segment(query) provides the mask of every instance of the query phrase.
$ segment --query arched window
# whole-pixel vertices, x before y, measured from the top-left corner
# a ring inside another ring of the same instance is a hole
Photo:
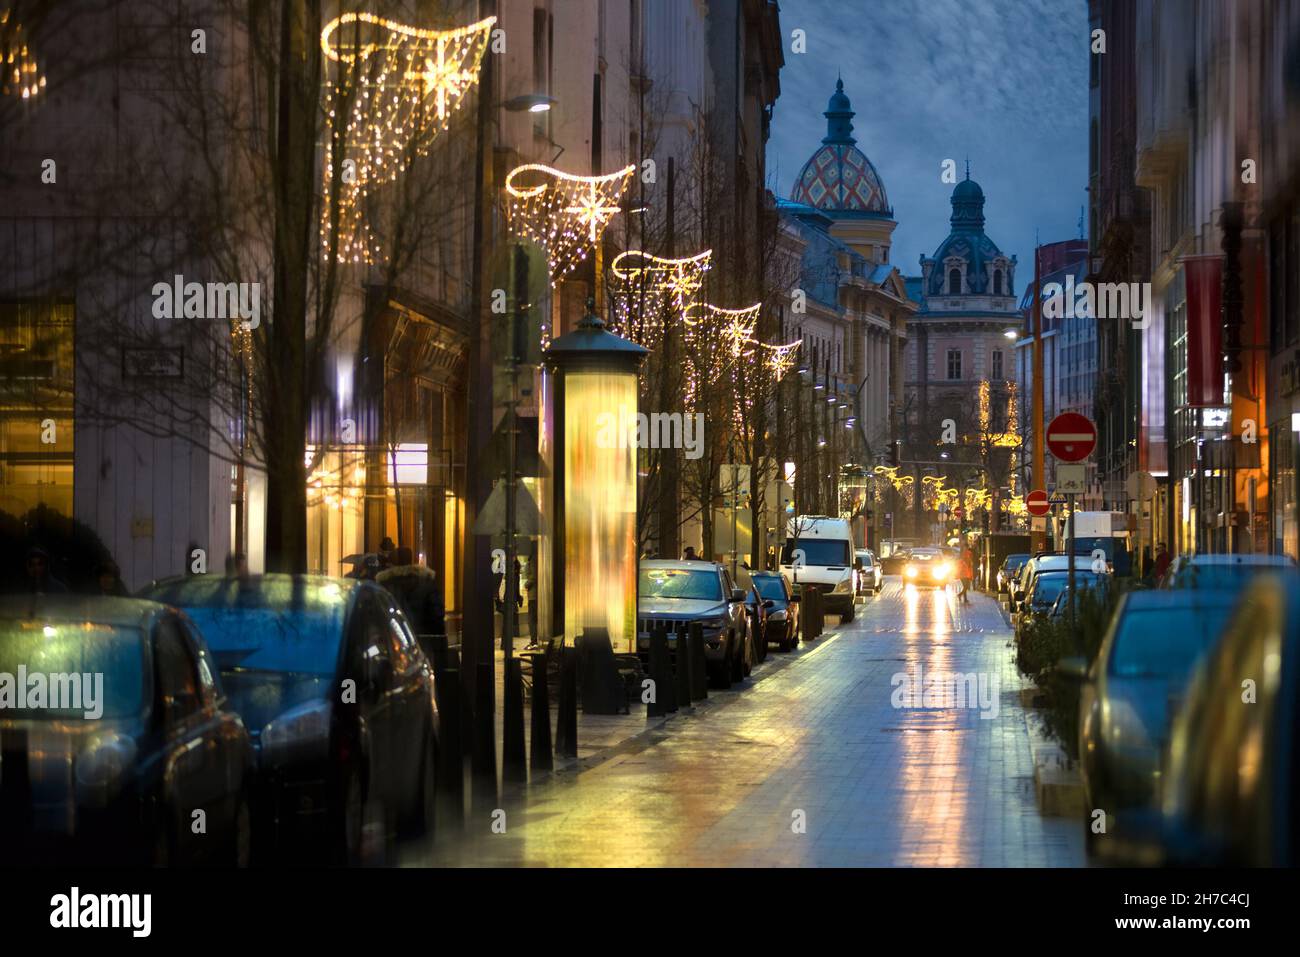
[[[959,269],[954,268],[949,272],[948,283],[949,289],[948,291],[950,295],[958,295],[961,291],[961,277]]]
[[[1003,295],[1002,282],[1002,274],[1001,270],[995,270],[994,275],[993,290],[993,294],[999,296]]]

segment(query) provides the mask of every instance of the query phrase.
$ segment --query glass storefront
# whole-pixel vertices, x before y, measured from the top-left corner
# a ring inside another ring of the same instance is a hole
[[[0,303],[0,511],[19,517],[42,505],[70,518],[73,513],[74,417],[74,335],[75,307],[70,303]]]

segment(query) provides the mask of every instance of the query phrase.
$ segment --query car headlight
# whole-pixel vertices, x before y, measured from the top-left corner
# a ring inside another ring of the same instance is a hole
[[[121,788],[136,760],[137,748],[133,738],[114,732],[94,736],[77,758],[76,771],[76,787],[78,803],[84,806],[102,806],[114,797]]]
[[[710,618],[700,619],[700,623],[704,629],[720,629],[725,625],[726,621],[723,617],[712,617]]]
[[[916,566],[912,565],[906,565],[904,571],[905,578],[916,578],[918,571]]]
[[[950,573],[950,565],[945,562],[936,565],[933,570],[933,574],[935,578],[945,577]]]
[[[852,588],[852,579],[851,576],[843,579],[838,583],[837,583],[832,592],[833,594],[848,593]]]
[[[770,612],[769,620],[774,621],[784,621],[788,619],[787,611],[783,610]]]
[[[263,762],[273,767],[326,756],[328,748],[332,707],[328,700],[309,702],[282,713],[264,727],[258,739]]]

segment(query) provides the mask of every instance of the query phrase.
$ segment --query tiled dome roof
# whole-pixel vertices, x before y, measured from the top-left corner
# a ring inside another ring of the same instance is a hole
[[[889,205],[883,182],[870,160],[855,144],[851,120],[854,114],[840,79],[824,114],[828,122],[828,132],[821,146],[806,163],[795,183],[790,198],[794,201],[828,211],[868,213],[891,217],[893,212]]]

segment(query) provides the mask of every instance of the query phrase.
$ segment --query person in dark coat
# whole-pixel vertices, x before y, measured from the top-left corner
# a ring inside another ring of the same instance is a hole
[[[118,566],[113,561],[109,560],[100,563],[97,567],[95,573],[95,587],[94,594],[100,596],[123,597],[129,597],[129,592],[121,578]]]
[[[54,576],[50,569],[50,556],[41,546],[34,546],[28,549],[26,557],[26,579],[21,591],[32,594],[66,594],[69,590],[66,584]]]
[[[377,574],[376,582],[389,591],[399,603],[427,654],[432,648],[427,636],[445,634],[445,611],[435,571],[413,562],[412,550],[403,545],[393,551],[393,565]]]

